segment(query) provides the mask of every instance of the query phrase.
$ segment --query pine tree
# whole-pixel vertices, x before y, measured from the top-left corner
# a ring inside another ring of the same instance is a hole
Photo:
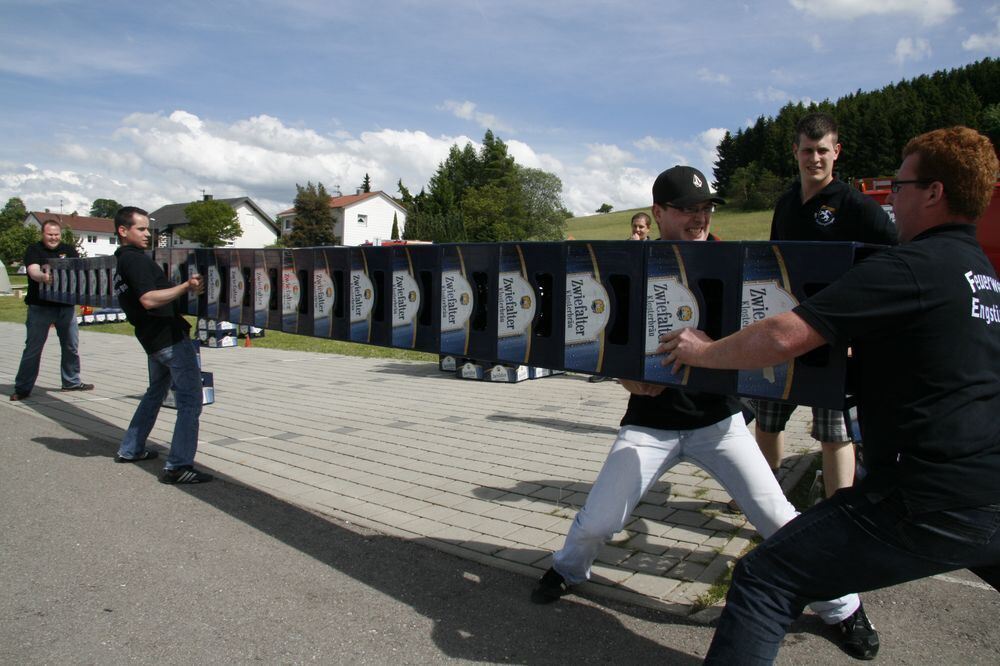
[[[371,181],[368,173],[365,174],[361,187],[362,192],[367,193],[371,192]]]
[[[397,215],[395,211],[393,217],[393,222],[391,232],[391,240],[399,240],[400,238]]]

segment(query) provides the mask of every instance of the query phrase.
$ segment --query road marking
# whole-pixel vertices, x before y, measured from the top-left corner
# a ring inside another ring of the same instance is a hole
[[[992,586],[985,583],[958,578],[944,574],[942,574],[933,576],[934,579],[940,580],[945,582],[963,585],[977,589],[991,591],[995,590]]]

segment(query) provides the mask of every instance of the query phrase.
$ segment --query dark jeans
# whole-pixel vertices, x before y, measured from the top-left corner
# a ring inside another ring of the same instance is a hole
[[[54,325],[61,346],[61,362],[60,367],[62,388],[80,385],[80,361],[78,353],[78,340],[79,336],[74,306],[70,305],[61,306],[28,305],[25,346],[15,380],[14,392],[22,396],[28,396],[33,390],[39,370],[42,351],[48,336],[50,326]]]
[[[787,524],[737,563],[726,604],[705,663],[728,664],[772,664],[789,625],[799,616],[808,600],[836,598],[850,592],[862,592],[968,567],[996,588],[1000,582],[1000,504],[910,515],[897,492],[883,498],[872,498],[855,488],[842,490]]]
[[[147,439],[155,423],[164,399],[173,384],[175,395],[177,411],[170,451],[165,466],[169,470],[192,465],[196,454],[199,423],[203,400],[201,374],[196,351],[192,340],[184,339],[170,346],[148,355],[149,386],[136,409],[117,454],[126,458],[138,458],[146,449]]]

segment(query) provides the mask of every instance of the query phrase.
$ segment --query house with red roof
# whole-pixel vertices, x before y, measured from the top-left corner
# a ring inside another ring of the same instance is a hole
[[[47,221],[56,221],[64,227],[71,229],[80,244],[81,256],[93,257],[112,255],[118,247],[113,220],[108,218],[90,217],[73,214],[62,214],[32,211],[28,213],[24,221],[25,226],[32,226],[40,229]]]
[[[397,223],[400,236],[402,236],[406,222],[406,209],[382,191],[364,192],[360,191],[353,195],[336,195],[330,197],[330,206],[333,219],[333,232],[339,245],[354,246],[370,243],[374,245],[390,240],[394,216]],[[293,228],[296,210],[292,208],[279,213],[276,218],[282,236],[290,234]]]

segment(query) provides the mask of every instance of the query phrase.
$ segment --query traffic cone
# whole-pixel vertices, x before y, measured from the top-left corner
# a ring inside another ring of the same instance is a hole
[[[250,332],[249,334],[249,331],[246,335],[245,342],[245,348],[252,348]]]

